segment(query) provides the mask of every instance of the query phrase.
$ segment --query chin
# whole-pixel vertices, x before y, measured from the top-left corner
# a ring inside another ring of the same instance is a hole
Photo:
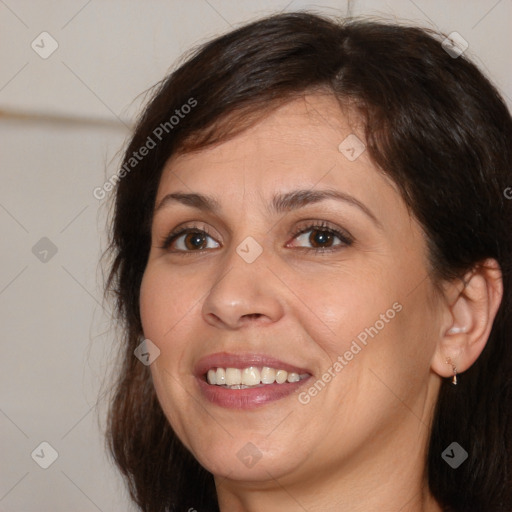
[[[263,436],[261,442],[256,441],[236,440],[228,444],[218,444],[214,450],[208,448],[200,453],[194,451],[194,455],[201,465],[216,477],[239,481],[252,482],[262,482],[283,477],[299,468],[307,458],[307,453],[297,453],[297,446],[291,446],[277,440],[274,447]]]

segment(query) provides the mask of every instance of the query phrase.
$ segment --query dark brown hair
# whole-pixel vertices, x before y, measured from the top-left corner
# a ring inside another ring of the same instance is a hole
[[[132,355],[142,336],[139,308],[139,291],[150,248],[150,231],[155,198],[164,163],[176,152],[194,151],[228,139],[255,123],[274,108],[305,92],[320,91],[332,93],[342,105],[354,107],[365,124],[367,148],[374,162],[398,185],[405,201],[427,234],[432,281],[458,278],[487,258],[496,258],[503,272],[504,297],[486,347],[476,363],[460,377],[459,386],[442,383],[432,428],[427,464],[430,490],[445,510],[461,512],[511,512],[512,506],[512,328],[511,319],[512,203],[503,193],[512,183],[512,120],[497,90],[464,55],[454,59],[441,45],[442,37],[423,29],[363,20],[334,20],[308,13],[274,15],[242,27],[203,45],[160,84],[141,115],[123,161],[125,171],[117,186],[110,247],[114,258],[107,289],[116,293],[118,314],[124,326],[123,356],[109,410],[107,436],[109,451],[126,478],[132,498],[145,512],[180,511],[193,507],[201,512],[218,510],[213,476],[199,465],[174,434],[158,402],[148,368]],[[470,454],[459,468],[453,469],[441,459],[441,452],[455,440]],[[155,145],[136,164],[129,159],[151,140]]]

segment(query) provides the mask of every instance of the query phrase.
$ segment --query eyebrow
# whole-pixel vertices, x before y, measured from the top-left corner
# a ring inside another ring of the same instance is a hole
[[[269,211],[275,213],[281,213],[288,212],[313,204],[330,199],[344,202],[356,207],[362,211],[367,216],[382,230],[382,225],[374,214],[367,206],[351,195],[335,190],[326,189],[324,190],[298,190],[276,195],[272,200],[270,206]],[[221,209],[220,204],[215,198],[196,193],[185,193],[177,192],[175,193],[167,194],[158,204],[155,208],[154,213],[171,204],[178,203],[210,213],[218,213]]]

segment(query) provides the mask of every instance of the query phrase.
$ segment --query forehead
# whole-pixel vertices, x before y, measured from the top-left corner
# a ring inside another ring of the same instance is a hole
[[[357,193],[371,203],[382,201],[383,189],[396,202],[398,193],[395,185],[373,164],[364,146],[364,130],[359,118],[348,109],[342,109],[332,94],[312,94],[291,101],[274,110],[261,121],[228,141],[200,151],[173,157],[167,163],[162,174],[156,201],[173,190],[191,191],[218,196],[221,201],[228,201],[241,193],[269,198],[277,192],[287,192],[296,188],[333,187],[348,193]]]

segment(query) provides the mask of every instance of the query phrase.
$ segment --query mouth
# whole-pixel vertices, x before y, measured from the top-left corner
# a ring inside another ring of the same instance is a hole
[[[244,389],[267,386],[275,383],[282,384],[286,382],[291,383],[298,382],[309,377],[310,373],[303,373],[291,372],[266,366],[260,367],[250,366],[243,369],[230,367],[226,368],[219,367],[215,368],[210,368],[204,376],[205,381],[210,385],[220,386],[229,389]]]
[[[195,369],[195,373],[202,394],[209,401],[222,407],[233,409],[249,409],[282,399],[291,394],[304,384],[312,375],[310,371],[261,354],[240,354],[218,353],[206,357],[200,360]]]

